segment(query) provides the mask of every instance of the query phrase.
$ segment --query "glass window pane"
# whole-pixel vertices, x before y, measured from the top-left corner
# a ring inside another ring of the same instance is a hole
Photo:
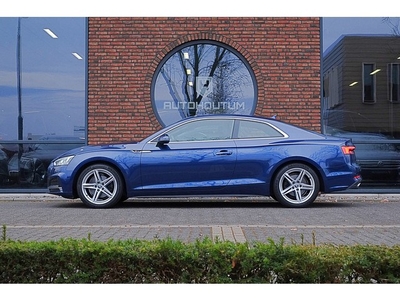
[[[48,18],[30,17],[28,18],[0,18],[0,37],[2,41],[0,69],[0,88],[2,92],[0,96],[1,103],[0,116],[0,139],[7,140],[21,139],[18,134],[22,131],[22,140],[36,139],[44,135],[56,135],[85,136],[85,102],[86,68],[85,64],[86,48],[86,18]]]
[[[366,103],[373,103],[375,99],[374,98],[374,80],[375,76],[370,74],[372,73],[374,69],[374,65],[372,64],[363,64],[363,101]]]
[[[400,88],[399,90],[400,84],[400,75],[399,77],[400,71],[400,64],[391,64],[388,66],[389,70],[388,78],[389,84],[389,90],[390,98],[389,100],[393,102],[399,102],[400,100]]]
[[[0,38],[1,42],[0,53],[1,57],[0,64],[0,189],[46,189],[47,167],[51,160],[65,151],[85,144],[86,130],[86,35],[86,18],[50,17],[8,18],[0,18]]]
[[[239,139],[252,138],[264,138],[283,137],[283,135],[278,131],[272,127],[267,124],[259,122],[245,121],[240,121],[239,126],[238,133],[238,137]]]
[[[161,63],[155,74],[152,87],[152,93],[153,109],[161,124],[165,126],[184,118],[197,115],[214,114],[241,114],[248,115],[253,114],[256,106],[256,88],[254,75],[245,60],[240,54],[224,45],[206,41],[197,41],[183,46],[172,51]]]
[[[233,120],[201,120],[188,123],[173,129],[166,133],[169,135],[171,143],[172,142],[203,141],[210,140],[223,140],[230,139],[232,134],[233,128]]]
[[[361,169],[363,180],[361,187],[367,187],[392,188],[400,186],[400,107],[398,103],[399,95],[399,77],[398,60],[400,56],[400,43],[399,18],[374,17],[370,18],[356,17],[340,18],[322,18],[323,28],[322,37],[324,51],[322,61],[322,68],[323,88],[325,92],[322,96],[321,109],[322,132],[351,139],[356,146],[356,156]]]

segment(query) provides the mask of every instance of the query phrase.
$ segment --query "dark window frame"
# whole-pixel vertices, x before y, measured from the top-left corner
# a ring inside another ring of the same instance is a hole
[[[372,104],[376,103],[376,74],[371,75],[370,73],[375,70],[376,65],[374,64],[376,63],[363,63],[362,68],[362,83],[363,87],[362,92],[362,102],[366,104]]]
[[[392,63],[388,64],[388,87],[389,101],[393,103],[400,103],[400,64],[398,63]]]

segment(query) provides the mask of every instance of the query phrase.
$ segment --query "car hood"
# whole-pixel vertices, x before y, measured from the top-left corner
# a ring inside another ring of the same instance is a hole
[[[84,146],[72,149],[65,152],[60,156],[64,156],[73,155],[88,153],[107,150],[113,151],[111,150],[121,150],[126,149],[133,150],[140,147],[138,147],[138,143],[134,142],[132,143],[128,143],[110,144],[98,145]]]

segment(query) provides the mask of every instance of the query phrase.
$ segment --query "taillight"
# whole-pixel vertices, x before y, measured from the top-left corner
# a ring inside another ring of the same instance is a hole
[[[354,151],[356,147],[354,145],[350,146],[346,146],[348,145],[340,147],[342,148],[342,152],[346,155],[354,154],[355,153]]]

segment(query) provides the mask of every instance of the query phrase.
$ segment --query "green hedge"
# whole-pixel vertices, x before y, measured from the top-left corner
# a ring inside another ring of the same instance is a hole
[[[283,241],[275,242],[271,240],[265,243],[252,243],[214,242],[207,238],[191,243],[186,243],[170,239],[147,241],[139,240],[130,240],[98,242],[87,239],[78,240],[68,239],[42,242],[0,241],[0,283],[7,283],[377,283],[400,283],[400,246],[374,246],[358,245],[354,246],[314,245],[285,245]]]

